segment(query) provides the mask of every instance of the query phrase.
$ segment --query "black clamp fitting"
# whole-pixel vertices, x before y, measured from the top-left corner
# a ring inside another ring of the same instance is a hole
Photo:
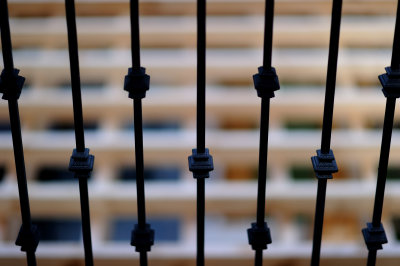
[[[265,69],[262,66],[258,68],[258,74],[253,75],[253,79],[255,88],[257,91],[257,95],[262,98],[266,97],[271,98],[275,97],[274,92],[275,91],[280,89],[280,87],[279,80],[274,67],[272,67],[269,69]]]
[[[147,252],[151,250],[151,247],[154,243],[154,235],[155,233],[153,229],[151,229],[150,224],[146,224],[144,228],[139,228],[138,224],[135,224],[134,228],[131,233],[131,246],[135,246],[135,250],[138,252]]]
[[[21,251],[26,252],[35,252],[38,246],[40,238],[40,234],[38,230],[36,225],[30,224],[27,229],[23,224],[21,227],[17,238],[15,243],[16,245],[21,247]]]
[[[318,179],[331,179],[333,178],[332,173],[334,173],[338,172],[338,167],[332,150],[329,150],[329,153],[326,154],[321,152],[321,150],[317,150],[317,156],[315,156],[311,157],[312,164],[315,172]]]
[[[253,250],[262,250],[267,249],[267,245],[272,243],[272,241],[269,227],[268,227],[266,222],[264,222],[263,226],[259,226],[256,222],[251,224],[251,228],[247,229],[248,239],[249,243],[252,247]]]
[[[86,148],[83,152],[79,152],[75,149],[73,149],[73,151],[72,155],[70,159],[69,168],[69,170],[75,173],[75,177],[78,178],[89,178],[90,174],[90,173],[93,169],[94,160],[94,156],[90,154],[89,155],[89,150],[90,149]]]
[[[128,97],[132,99],[141,99],[145,97],[146,95],[146,91],[149,90],[150,82],[150,76],[146,74],[145,75],[146,71],[145,68],[141,67],[139,71],[139,69],[135,69],[129,68],[128,71],[128,75],[125,76],[124,85],[124,90],[129,92],[129,96]]]
[[[209,149],[206,148],[204,153],[199,153],[198,154],[197,149],[192,149],[192,155],[188,157],[189,166],[189,170],[193,173],[193,177],[197,179],[198,178],[209,178],[209,172],[213,170],[214,169],[212,156],[209,153]]]
[[[4,69],[1,74],[0,77],[0,93],[3,93],[2,99],[7,100],[18,100],[21,94],[22,89],[25,81],[24,77],[18,75],[20,71],[18,69],[14,69],[12,73],[9,72]]]
[[[367,223],[367,228],[362,228],[362,233],[364,237],[365,242],[369,251],[378,250],[382,249],[382,244],[388,243],[388,241],[382,224],[381,223],[379,227],[374,227],[372,223]]]
[[[385,96],[385,97],[398,98],[400,97],[400,70],[394,71],[392,71],[391,67],[387,67],[385,68],[386,72],[385,74],[379,75],[379,80],[382,86],[382,91]]]

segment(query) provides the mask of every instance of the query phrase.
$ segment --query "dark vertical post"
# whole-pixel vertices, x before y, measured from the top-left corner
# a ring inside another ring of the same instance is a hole
[[[143,142],[142,103],[142,99],[146,96],[146,92],[149,88],[150,80],[150,76],[146,74],[145,70],[146,69],[140,66],[140,49],[139,16],[139,5],[138,0],[130,0],[130,7],[131,41],[132,67],[128,69],[128,75],[125,76],[124,89],[129,92],[129,98],[133,99],[134,123],[135,145],[136,173],[137,200],[138,224],[135,225],[131,235],[131,245],[136,247],[136,251],[140,253],[140,266],[147,266],[148,262],[147,258],[147,254],[151,249],[151,247],[154,243],[154,230],[146,222],[145,199],[144,176]]]
[[[20,70],[14,68],[10,30],[9,24],[8,7],[6,0],[0,0],[0,28],[4,69],[1,74],[0,79],[0,93],[3,93],[3,99],[8,101],[9,114],[11,129],[17,178],[22,224],[16,241],[16,245],[21,246],[21,251],[26,252],[27,262],[28,266],[36,266],[36,259],[35,254],[39,241],[39,233],[31,221],[31,217],[25,167],[23,147],[20,120],[18,102],[25,79],[24,77],[18,75]]]
[[[206,90],[206,0],[197,0],[197,106],[197,135],[197,149],[192,149],[192,155],[188,157],[189,163],[189,170],[193,172],[193,176],[197,179],[197,247],[196,266],[204,266],[204,239],[205,203],[205,181],[204,179],[209,177],[209,172],[213,170],[213,159],[205,145],[205,128],[206,112],[205,108]]]
[[[263,50],[263,66],[258,69],[259,73],[253,76],[254,85],[258,95],[261,99],[260,137],[259,152],[258,186],[257,199],[257,217],[256,222],[251,224],[251,228],[247,230],[249,243],[255,251],[255,266],[262,266],[263,256],[263,250],[267,249],[267,245],[272,243],[270,231],[265,220],[265,198],[266,188],[267,168],[268,146],[269,123],[270,99],[274,97],[274,92],[280,88],[278,77],[275,70],[272,66],[273,25],[274,17],[274,0],[266,0],[265,5],[264,45]]]
[[[76,24],[76,20],[74,0],[66,0],[65,4],[66,10],[67,31],[68,35],[68,45],[69,51],[70,69],[71,83],[73,102],[74,106],[73,110],[74,114],[74,120],[76,141],[76,145],[77,151],[82,152],[85,148],[83,121],[81,91],[80,78],[79,63],[78,46]]]
[[[206,79],[206,0],[198,0],[197,3],[197,149],[199,153],[203,153],[205,148],[205,113]]]
[[[342,0],[333,0],[332,7],[331,27],[329,49],[326,86],[324,109],[321,143],[321,149],[317,151],[317,155],[311,158],[313,166],[318,182],[315,213],[314,225],[313,242],[311,260],[311,266],[318,266],[320,262],[320,255],[322,235],[326,194],[327,180],[333,178],[332,174],[338,171],[338,169],[333,152],[330,148],[332,127],[335,89],[336,85],[337,64],[338,56],[340,32],[342,5]]]
[[[140,42],[139,21],[139,7],[138,0],[131,0],[130,3],[130,12],[131,34],[131,48],[132,64],[132,68],[135,70],[140,70]]]
[[[71,83],[73,103],[74,122],[76,147],[73,151],[70,159],[69,170],[74,172],[75,178],[78,178],[79,182],[80,198],[83,241],[84,246],[85,262],[85,266],[94,266],[91,235],[90,216],[88,189],[88,178],[90,177],[94,162],[94,156],[89,153],[89,149],[85,148],[83,118],[81,92],[78,47],[76,23],[75,6],[74,0],[66,0],[65,3],[69,53],[70,67]]]
[[[205,149],[205,115],[206,77],[206,0],[198,0],[197,3],[197,73],[197,145],[197,153],[204,153]],[[205,181],[202,177],[197,180],[197,259],[197,266],[201,266],[204,265],[204,241],[205,227],[204,223],[205,219]]]
[[[396,98],[400,97],[400,22],[399,18],[400,14],[400,1],[398,1],[396,20],[392,52],[391,66],[386,68],[386,73],[379,76],[380,82],[383,88],[382,91],[387,99],[386,104],[381,145],[376,189],[372,223],[367,223],[367,227],[362,229],[362,233],[367,247],[369,251],[367,262],[367,266],[374,266],[376,262],[377,250],[383,249],[382,245],[387,243],[387,239],[384,228],[381,222],[387,173],[391,142],[393,125],[395,110]]]

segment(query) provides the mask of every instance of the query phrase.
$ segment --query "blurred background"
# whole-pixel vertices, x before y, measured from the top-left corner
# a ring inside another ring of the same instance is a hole
[[[246,230],[255,219],[256,201],[260,102],[252,83],[252,77],[262,62],[264,0],[209,0],[207,11],[207,127],[206,142],[214,158],[215,169],[206,183],[206,265],[252,265],[254,253],[247,242]],[[140,5],[141,49],[142,63],[151,77],[151,88],[143,102],[146,205],[149,221],[156,230],[156,242],[149,255],[150,265],[195,266],[196,242],[196,183],[188,169],[187,157],[195,146],[196,62],[196,0],[141,0]],[[8,0],[15,65],[27,79],[20,100],[20,111],[32,217],[43,235],[37,253],[39,265],[84,266],[80,218],[79,190],[77,182],[67,170],[70,154],[75,145],[64,2],[60,0]],[[276,0],[275,10],[273,64],[277,70],[282,87],[271,101],[266,212],[274,243],[264,253],[265,264],[273,266],[300,266],[309,264],[317,182],[309,159],[320,145],[332,0]],[[397,0],[344,0],[332,144],[340,170],[328,184],[322,251],[322,265],[365,265],[367,252],[360,230],[371,220],[385,103],[377,77],[390,63]],[[128,0],[77,0],[76,5],[86,143],[96,157],[94,170],[89,185],[93,245],[96,265],[138,265],[138,255],[130,245],[130,234],[136,219],[136,202],[133,119],[132,101],[123,89],[123,80],[131,64],[129,12]],[[26,265],[24,254],[14,244],[20,225],[18,193],[7,106],[7,101],[0,101],[0,265]],[[383,217],[383,222],[389,241],[379,253],[377,265],[400,266],[400,115],[396,112]]]

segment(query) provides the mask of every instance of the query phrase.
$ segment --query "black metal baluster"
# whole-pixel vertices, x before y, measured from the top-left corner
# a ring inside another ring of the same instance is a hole
[[[0,27],[4,68],[0,77],[0,93],[3,93],[3,99],[8,101],[9,113],[16,169],[21,213],[22,219],[22,225],[15,243],[22,248],[20,250],[26,252],[27,262],[28,266],[36,266],[36,258],[35,254],[39,241],[40,235],[36,226],[31,223],[31,218],[25,166],[21,130],[18,102],[21,93],[25,78],[19,75],[19,70],[14,68],[9,22],[7,0],[0,0]]]
[[[197,149],[192,149],[192,155],[188,157],[189,165],[189,170],[193,172],[194,179],[197,179],[197,247],[196,266],[204,266],[204,238],[205,204],[205,181],[204,179],[209,177],[209,172],[213,170],[213,159],[205,145],[205,121],[206,117],[205,110],[206,86],[206,0],[197,0]]]
[[[396,98],[400,97],[400,22],[399,18],[400,14],[400,1],[398,1],[396,20],[392,54],[391,66],[386,68],[386,73],[379,76],[379,79],[383,88],[382,91],[387,99],[384,120],[380,156],[378,170],[377,182],[373,214],[372,223],[367,223],[367,227],[361,230],[362,231],[366,245],[369,251],[367,263],[367,266],[374,266],[376,262],[377,250],[383,249],[382,245],[387,243],[387,238],[381,221],[387,172],[390,150],[394,116],[395,110]]]
[[[274,91],[279,90],[280,87],[278,77],[275,70],[271,65],[272,57],[273,26],[274,16],[274,0],[266,0],[265,7],[265,16],[263,58],[263,66],[258,68],[259,73],[253,76],[255,88],[259,97],[262,99],[261,104],[260,134],[259,155],[258,185],[257,202],[257,218],[256,222],[251,224],[251,228],[247,229],[249,243],[255,251],[255,266],[262,266],[263,254],[263,250],[267,249],[267,245],[272,243],[270,231],[265,220],[265,203],[266,183],[267,167],[268,145],[269,123],[270,99],[274,97]]]
[[[139,26],[139,7],[138,0],[131,0],[130,3],[131,40],[132,58],[132,68],[128,68],[128,75],[125,76],[124,89],[129,92],[129,98],[133,99],[135,146],[136,172],[137,200],[138,220],[138,224],[135,225],[131,236],[131,244],[140,255],[140,266],[147,266],[147,252],[151,250],[151,247],[154,243],[154,231],[146,221],[145,200],[144,177],[143,143],[142,107],[142,100],[146,95],[146,91],[149,90],[150,76],[145,73],[145,68],[140,66],[140,49]]]
[[[336,162],[333,152],[330,148],[332,127],[334,100],[336,82],[337,66],[341,20],[342,6],[342,0],[333,0],[332,9],[331,26],[329,51],[326,86],[324,109],[321,143],[321,149],[317,151],[317,155],[311,158],[313,166],[318,182],[314,226],[313,241],[311,261],[311,266],[318,266],[320,262],[320,255],[322,236],[323,225],[326,194],[327,180],[333,178],[332,174],[337,172],[338,168]]]
[[[81,93],[78,47],[76,24],[75,5],[74,0],[66,0],[65,3],[68,40],[70,67],[71,83],[73,103],[74,123],[75,131],[76,149],[73,150],[69,165],[69,170],[73,172],[75,176],[79,181],[80,198],[82,225],[83,242],[84,246],[85,262],[85,266],[93,266],[93,256],[91,234],[88,186],[88,179],[90,176],[93,169],[94,160],[94,156],[89,153],[89,149],[85,147],[83,119]]]

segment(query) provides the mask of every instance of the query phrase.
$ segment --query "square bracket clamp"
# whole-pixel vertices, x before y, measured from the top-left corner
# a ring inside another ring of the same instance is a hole
[[[145,97],[146,95],[146,91],[149,90],[150,82],[150,76],[146,74],[146,72],[145,68],[141,67],[140,70],[136,69],[129,68],[128,71],[128,75],[125,76],[124,83],[124,90],[129,92],[129,93],[128,97],[132,99],[141,99]]]
[[[362,228],[362,233],[364,237],[365,242],[369,251],[378,250],[382,249],[382,244],[384,244],[388,243],[388,241],[382,224],[381,223],[379,227],[374,227],[372,223],[367,223],[367,228]]]
[[[145,228],[139,228],[138,224],[135,224],[135,226],[131,233],[131,246],[135,246],[135,250],[138,252],[147,252],[151,250],[151,247],[154,243],[154,237],[155,233],[153,229],[151,229],[150,224],[145,224]]]
[[[267,98],[272,98],[276,95],[274,95],[274,91],[281,89],[280,88],[279,80],[274,67],[272,67],[269,69],[265,69],[262,66],[258,68],[258,74],[253,75],[253,80],[255,88],[257,90],[257,94],[260,98],[269,97]]]
[[[27,229],[23,224],[20,228],[20,230],[15,243],[16,245],[21,247],[21,251],[26,252],[35,252],[38,246],[40,238],[40,234],[38,230],[36,225],[30,224]]]
[[[382,91],[385,96],[386,97],[399,98],[400,96],[400,70],[394,71],[389,67],[385,67],[386,72],[385,74],[379,75],[379,80],[382,86]]]
[[[338,167],[332,150],[329,150],[329,153],[325,154],[320,151],[322,150],[317,150],[317,156],[315,156],[311,157],[312,164],[317,178],[320,179],[331,179],[333,178],[332,173],[334,173],[338,172]]]
[[[24,77],[18,75],[20,71],[18,69],[14,69],[12,73],[9,72],[4,69],[1,74],[0,77],[0,93],[3,93],[2,99],[7,100],[18,100],[21,94],[25,79]]]
[[[79,152],[75,149],[73,149],[73,151],[72,155],[70,159],[69,168],[69,170],[75,173],[75,177],[78,178],[89,178],[90,174],[90,173],[93,169],[94,161],[94,156],[90,154],[89,155],[89,150],[90,149],[86,148],[83,152]]]
[[[269,227],[268,227],[266,222],[264,222],[263,226],[258,226],[256,222],[251,224],[251,228],[247,229],[248,239],[249,244],[251,245],[253,250],[262,250],[267,249],[267,245],[272,243],[272,241]]]
[[[198,178],[209,178],[209,172],[213,170],[214,169],[213,162],[213,158],[209,153],[209,149],[206,148],[204,153],[199,153],[198,154],[197,149],[192,149],[192,155],[188,157],[189,166],[189,170],[193,173],[193,177],[197,179]]]

